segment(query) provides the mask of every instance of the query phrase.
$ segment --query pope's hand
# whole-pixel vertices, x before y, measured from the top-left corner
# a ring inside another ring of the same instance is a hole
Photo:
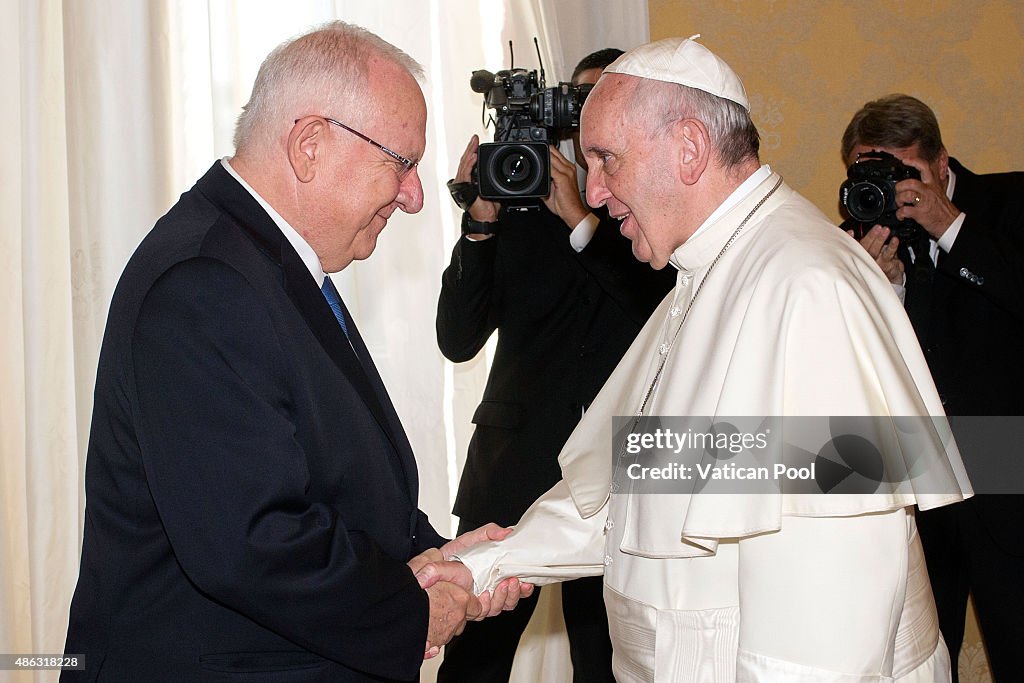
[[[517,606],[520,599],[529,597],[534,591],[534,584],[522,582],[513,576],[500,582],[491,593],[485,591],[478,596],[482,608],[481,614],[477,620],[498,615],[503,611],[513,610]]]

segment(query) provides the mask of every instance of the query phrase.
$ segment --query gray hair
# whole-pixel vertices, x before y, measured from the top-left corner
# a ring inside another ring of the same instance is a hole
[[[919,99],[903,94],[891,94],[867,103],[856,112],[845,130],[842,140],[842,153],[844,161],[848,159],[854,147],[859,145],[885,147],[899,149],[912,147],[916,143],[923,159],[928,162],[934,161],[944,148],[938,123],[933,111]]]
[[[363,112],[368,79],[368,61],[374,57],[388,61],[404,69],[419,81],[423,78],[423,68],[403,51],[363,28],[340,21],[332,21],[317,27],[278,46],[266,58],[259,69],[250,98],[237,121],[234,137],[235,150],[272,142],[281,124],[309,114],[353,117],[341,108]],[[331,111],[299,110],[299,107],[329,107]]]
[[[652,136],[663,134],[674,122],[687,118],[697,119],[707,127],[714,151],[722,165],[727,169],[735,167],[748,160],[757,160],[760,142],[759,134],[746,109],[736,102],[690,87],[651,79],[637,78],[637,84],[632,95],[631,112],[646,125]]]

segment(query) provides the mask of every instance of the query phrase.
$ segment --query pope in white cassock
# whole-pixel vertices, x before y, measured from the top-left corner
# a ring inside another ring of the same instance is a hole
[[[582,145],[590,167],[586,193],[590,206],[605,205],[632,242],[635,256],[658,269],[670,264],[678,270],[677,285],[652,316],[559,455],[564,479],[535,503],[506,541],[479,545],[458,556],[472,572],[479,592],[512,575],[540,584],[603,573],[616,676],[621,681],[948,682],[950,661],[940,635],[912,509],[951,504],[972,494],[957,449],[951,441],[928,461],[928,485],[912,482],[871,493],[768,494],[686,493],[651,495],[626,487],[612,491],[612,417],[619,416],[943,416],[943,411],[913,331],[889,283],[865,251],[758,159],[758,138],[741,81],[725,63],[692,39],[667,39],[632,50],[608,67],[586,102],[582,116]],[[887,468],[912,467],[915,454],[891,444],[882,453]]]

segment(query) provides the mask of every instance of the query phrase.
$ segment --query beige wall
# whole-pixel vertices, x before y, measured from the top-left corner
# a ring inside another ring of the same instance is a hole
[[[837,188],[846,175],[839,154],[840,137],[853,112],[866,101],[891,92],[904,92],[920,98],[936,111],[947,149],[975,173],[1024,169],[1024,2],[1007,0],[858,1],[762,0],[649,0],[651,40],[702,33],[701,42],[727,61],[744,81],[752,107],[752,116],[762,135],[762,159],[831,217],[838,219]]]

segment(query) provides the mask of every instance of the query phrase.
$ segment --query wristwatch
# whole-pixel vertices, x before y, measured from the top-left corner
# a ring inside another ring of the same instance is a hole
[[[461,228],[462,235],[476,234],[483,235],[491,235],[498,234],[500,222],[487,222],[473,220],[468,212],[463,213]]]

